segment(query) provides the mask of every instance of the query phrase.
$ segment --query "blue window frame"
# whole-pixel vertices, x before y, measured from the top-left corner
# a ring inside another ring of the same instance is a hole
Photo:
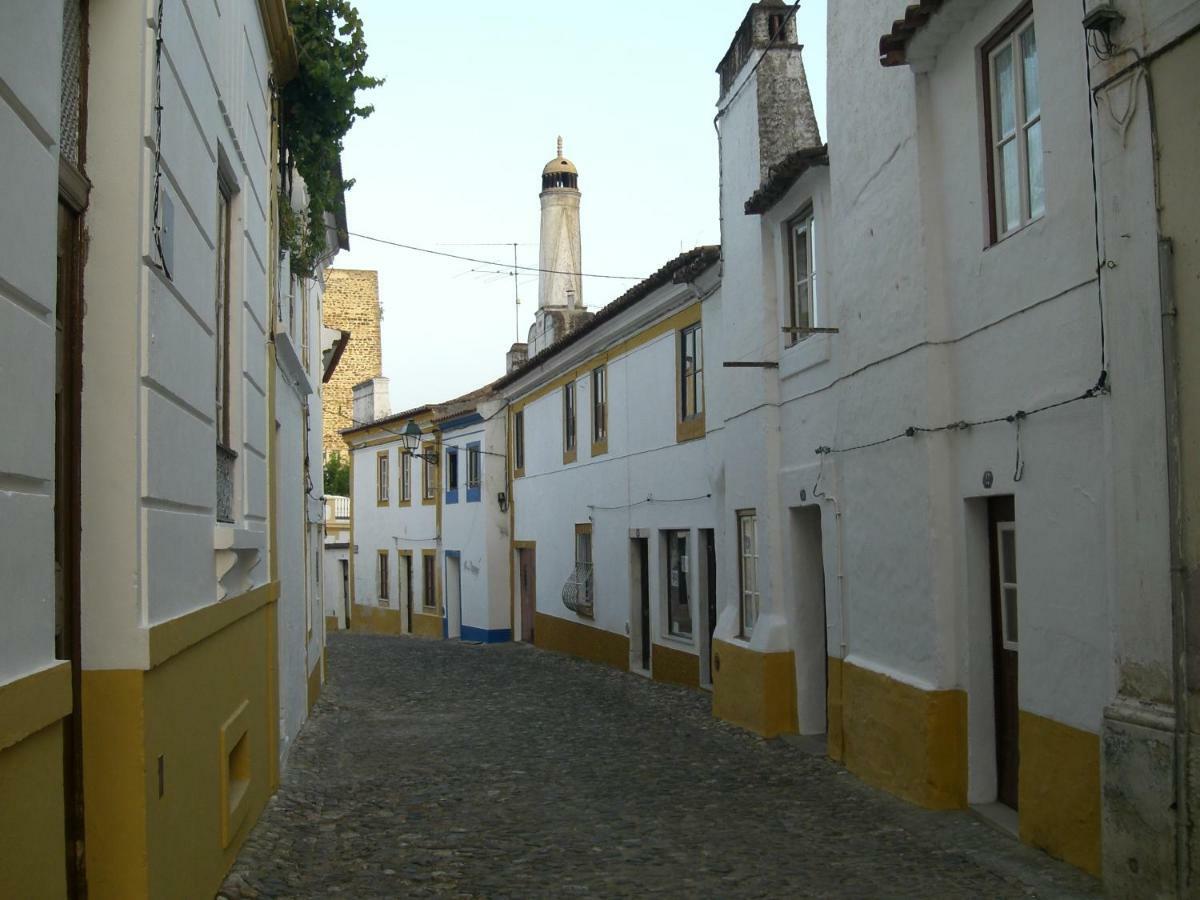
[[[481,502],[482,465],[481,443],[477,441],[466,444],[467,455],[466,502]]]
[[[446,447],[446,486],[445,503],[449,504],[458,503],[458,486],[459,482],[458,469],[458,447]]]

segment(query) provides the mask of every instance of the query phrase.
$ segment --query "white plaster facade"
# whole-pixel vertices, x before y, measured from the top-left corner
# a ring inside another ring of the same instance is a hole
[[[5,626],[0,632],[0,687],[55,665],[55,575],[54,538],[56,234],[58,207],[60,99],[63,17],[62,5],[32,1],[7,4],[0,14],[0,159],[0,194],[4,199],[0,212],[0,414],[5,425],[0,441],[0,571],[5,572]]]
[[[720,480],[703,430],[692,439],[679,440],[676,410],[680,327],[701,323],[705,354],[713,344],[710,317],[721,301],[714,254],[701,250],[681,256],[682,263],[703,262],[703,271],[683,281],[634,288],[629,303],[613,302],[621,311],[593,324],[577,339],[501,380],[503,394],[522,417],[524,466],[513,482],[514,512],[513,537],[520,547],[530,545],[536,557],[536,614],[629,638],[628,668],[650,675],[654,664],[643,665],[638,552],[633,541],[647,540],[649,595],[649,644],[692,657],[697,681],[707,681],[709,627],[704,552],[705,533],[717,527],[712,485]],[[689,564],[686,568],[689,633],[673,633],[668,623],[666,535],[686,531]],[[590,527],[593,609],[582,613],[564,605],[564,587],[576,571],[576,526]],[[594,442],[593,370],[603,368],[607,395],[606,435],[602,449]],[[564,453],[564,391],[570,383],[575,393],[577,449],[572,460]],[[535,628],[522,611],[518,559],[513,557],[514,634],[527,641]],[[705,381],[705,404],[714,394]]]

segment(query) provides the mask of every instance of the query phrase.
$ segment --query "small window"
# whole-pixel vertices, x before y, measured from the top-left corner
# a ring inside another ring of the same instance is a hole
[[[607,405],[606,366],[601,366],[593,369],[591,377],[592,405],[592,444],[605,444],[607,437]]]
[[[523,472],[525,461],[525,448],[524,415],[523,410],[515,413],[513,419],[513,443],[514,469],[518,472]]]
[[[563,417],[564,425],[563,438],[564,454],[573,454],[576,450],[576,401],[575,382],[571,381],[563,387]]]
[[[431,443],[424,446],[423,468],[422,472],[423,490],[423,500],[428,502],[436,499],[438,479],[437,474],[437,457],[435,445]]]
[[[680,333],[679,388],[681,421],[693,420],[704,413],[702,332],[700,322],[683,329]]]
[[[760,596],[757,584],[757,570],[758,558],[756,528],[756,515],[754,511],[744,511],[737,514],[739,549],[740,631],[743,638],[750,638],[758,617]]]
[[[1001,616],[1001,635],[1004,650],[1018,651],[1018,596],[1015,524],[1010,521],[997,523],[997,542],[999,549],[999,556],[997,569]]]
[[[583,596],[578,599],[585,606],[593,606],[592,577],[593,568],[592,553],[592,536],[590,527],[577,525],[575,539],[575,561],[577,577],[583,589]]]
[[[467,466],[466,485],[468,502],[478,502],[481,497],[481,449],[479,443],[472,443],[467,446]]]
[[[989,144],[988,170],[991,217],[991,238],[993,242],[1014,232],[1045,213],[1045,196],[1037,44],[1032,14],[1026,14],[987,43],[983,52],[986,94],[986,128]]]
[[[379,550],[378,555],[377,586],[378,590],[378,599],[383,606],[390,597],[389,571],[390,573],[389,555],[387,550]]]
[[[689,532],[685,530],[667,532],[665,536],[667,547],[667,566],[668,630],[670,635],[691,638],[693,631],[688,586],[689,558],[688,549]]]
[[[217,432],[217,444],[227,448],[231,446],[230,392],[231,375],[230,354],[231,341],[230,320],[232,312],[231,295],[230,261],[232,244],[231,193],[225,186],[223,179],[218,176],[218,190],[216,240],[216,251],[215,342],[216,346],[215,361],[216,374],[215,401]]]
[[[435,609],[437,604],[436,597],[436,561],[434,553],[427,553],[422,556],[422,570],[423,592],[422,601],[425,609]]]
[[[459,476],[458,465],[458,447],[446,447],[446,503],[456,503],[458,499]]]
[[[409,455],[401,452],[398,456],[398,463],[400,471],[400,503],[408,503],[411,501],[411,459]]]
[[[814,224],[813,211],[809,209],[786,225],[789,281],[788,285],[786,325],[786,345],[791,346],[806,337],[809,329],[816,327],[815,280]]]
[[[382,451],[377,454],[377,501],[378,505],[387,505],[389,501],[389,453],[386,451]]]

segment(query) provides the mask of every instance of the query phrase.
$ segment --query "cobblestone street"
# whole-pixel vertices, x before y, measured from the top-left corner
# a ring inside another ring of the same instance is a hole
[[[928,813],[866,786],[838,766],[786,740],[767,742],[711,718],[709,696],[519,645],[484,646],[333,633],[329,640],[329,683],[294,748],[279,790],[250,836],[222,889],[221,897],[431,896],[487,897],[668,895],[672,896],[1055,897],[1092,895],[1098,883],[993,829],[968,813]]]

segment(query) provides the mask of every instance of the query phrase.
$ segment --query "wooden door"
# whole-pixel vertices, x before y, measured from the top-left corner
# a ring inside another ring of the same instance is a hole
[[[1015,513],[1013,497],[993,497],[989,501],[992,645],[997,775],[997,799],[1013,809],[1018,809],[1019,767],[1018,645],[1018,600]]]
[[[650,608],[650,597],[648,564],[649,550],[648,539],[641,538],[637,539],[639,559],[640,583],[640,610],[641,666],[643,670],[649,671],[651,667]]]
[[[717,594],[715,536],[713,530],[707,529],[701,532],[704,541],[706,566],[707,606],[707,632],[708,638],[707,653],[710,665],[709,672],[711,672],[713,638],[717,622]]]
[[[526,642],[535,643],[534,625],[536,605],[535,552],[533,548],[522,548],[518,550],[521,612],[521,639]]]
[[[412,586],[413,564],[411,555],[404,555],[402,559],[404,578],[404,597],[405,613],[408,633],[413,633],[413,591]],[[407,465],[408,460],[402,457],[402,464]]]

